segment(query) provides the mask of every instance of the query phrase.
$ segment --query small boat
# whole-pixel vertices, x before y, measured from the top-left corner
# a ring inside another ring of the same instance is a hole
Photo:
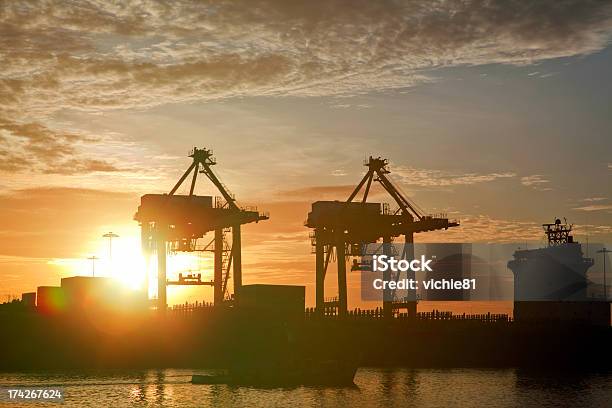
[[[231,383],[231,377],[226,373],[222,374],[216,374],[196,375],[192,375],[192,384],[205,384],[209,385],[216,384],[227,384]]]
[[[313,386],[349,386],[354,385],[353,381],[357,369],[357,365],[349,362],[332,360],[314,362],[310,361],[298,366],[289,366],[283,367],[267,365],[235,367],[227,372],[215,375],[192,375],[192,384],[224,384],[254,386],[273,387],[308,385]]]

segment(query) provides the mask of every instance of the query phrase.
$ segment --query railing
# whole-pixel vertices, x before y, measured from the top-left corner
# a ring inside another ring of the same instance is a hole
[[[249,205],[247,206],[242,206],[241,209],[243,211],[252,212],[256,212],[260,218],[267,218],[271,217],[269,211],[259,211],[257,206]]]
[[[443,212],[440,212],[438,213],[427,214],[426,216],[427,218],[440,219],[446,219],[448,218],[447,213]]]
[[[391,210],[391,208],[389,204],[387,203],[383,203],[382,206],[382,214],[385,215],[389,215],[393,214]]]
[[[214,207],[217,208],[223,208],[226,204],[226,202],[224,198],[219,196],[215,196],[214,199]]]
[[[431,312],[419,312],[413,319],[420,321],[456,321],[475,322],[488,323],[511,322],[512,318],[506,314],[494,314],[490,313],[482,314],[454,314],[448,311],[442,311],[434,310]],[[383,310],[380,306],[375,309],[355,309],[348,312],[348,318],[357,319],[380,319],[384,318]],[[338,310],[336,306],[326,306],[324,312],[324,317],[334,317],[338,316]],[[306,318],[310,318],[319,317],[315,308],[306,308],[305,313]],[[410,317],[405,313],[395,313],[394,318],[399,319],[407,319]]]
[[[451,312],[434,310],[431,312],[423,312],[417,313],[417,319],[422,320],[461,320],[468,321],[491,322],[508,322],[512,319],[506,314],[493,314],[489,312],[485,314],[454,314]],[[400,314],[400,317],[407,317],[406,314]]]
[[[213,308],[214,304],[211,302],[207,302],[203,301],[201,302],[195,301],[197,302],[191,303],[186,302],[183,304],[174,305],[168,308],[168,312],[173,314],[180,315],[187,315],[191,314],[195,312],[209,310]]]

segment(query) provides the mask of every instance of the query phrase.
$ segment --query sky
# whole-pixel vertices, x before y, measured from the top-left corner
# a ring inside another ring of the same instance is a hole
[[[271,213],[271,220],[243,228],[244,283],[306,284],[308,301],[313,300],[314,262],[304,221],[313,200],[347,198],[364,173],[363,160],[369,155],[389,158],[392,179],[427,212],[445,212],[462,224],[454,230],[417,235],[416,242],[542,242],[541,224],[563,216],[575,225],[577,239],[612,243],[612,80],[612,3],[597,1],[302,1],[180,1],[142,0],[110,5],[105,1],[16,1],[0,3],[0,274],[0,300],[45,285],[58,285],[60,277],[92,273],[90,256],[98,255],[97,271],[137,284],[142,261],[138,255],[138,224],[132,220],[142,194],[168,192],[190,163],[187,153],[193,146],[213,148],[219,164],[214,169],[243,205],[255,205]],[[170,291],[169,302],[211,298],[210,289]],[[210,266],[209,260],[178,256],[171,263],[174,272]],[[102,233],[116,231],[112,265]],[[209,185],[199,185],[198,194],[216,194]],[[349,278],[352,293],[359,289]]]

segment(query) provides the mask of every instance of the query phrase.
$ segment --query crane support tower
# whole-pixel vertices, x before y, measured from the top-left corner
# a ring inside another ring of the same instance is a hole
[[[157,253],[158,310],[164,311],[167,305],[166,285],[210,285],[214,287],[214,305],[220,305],[226,296],[230,269],[233,271],[234,301],[238,301],[242,284],[241,239],[241,225],[269,219],[268,213],[261,213],[254,207],[239,207],[235,198],[210,168],[217,163],[211,150],[195,148],[188,155],[193,159],[192,163],[168,194],[146,194],[141,197],[141,203],[134,217],[141,227],[142,248],[146,259],[153,253]],[[178,252],[210,251],[214,253],[214,273],[212,281],[201,281],[201,274],[179,275],[179,280],[169,281],[166,276],[167,251]],[[222,197],[203,196],[193,195],[197,178],[200,173],[205,175],[219,191]],[[179,188],[192,172],[190,188],[188,196],[175,194]],[[203,247],[197,247],[197,240],[204,237],[208,232],[214,232],[214,237],[210,243]],[[231,232],[231,244],[224,239],[227,232]]]
[[[388,160],[371,156],[363,164],[369,169],[346,201],[318,201],[313,203],[305,225],[314,230],[311,234],[311,242],[314,248],[316,259],[316,310],[319,315],[324,315],[326,306],[324,291],[324,281],[331,256],[335,252],[337,260],[338,278],[338,300],[334,302],[340,317],[347,315],[347,295],[346,256],[362,256],[362,248],[366,244],[382,241],[383,252],[388,255],[392,255],[394,238],[404,235],[406,244],[412,244],[414,233],[446,229],[460,225],[457,221],[450,221],[445,214],[428,215],[413,202],[405,196],[389,177]],[[394,294],[385,293],[383,297],[383,312],[386,317],[392,317],[395,310],[406,309],[409,316],[414,316],[416,312],[416,294],[401,301],[392,301]],[[367,200],[373,181],[377,181],[393,199],[399,208],[391,213],[388,205],[380,203],[368,203]],[[413,245],[404,245],[404,256],[412,258],[414,254]],[[363,194],[360,201],[353,201],[364,187]]]

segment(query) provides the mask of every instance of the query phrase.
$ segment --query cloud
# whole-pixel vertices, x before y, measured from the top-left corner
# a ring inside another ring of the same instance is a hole
[[[105,160],[85,158],[78,157],[76,146],[80,144],[88,144],[96,141],[92,137],[76,133],[61,131],[55,131],[39,123],[20,123],[0,118],[0,153],[4,159],[0,162],[0,171],[8,172],[29,171],[40,171],[51,174],[69,174],[99,172],[114,172],[119,170],[115,165]]]
[[[484,214],[459,214],[460,226],[444,231],[436,231],[418,235],[419,242],[486,242],[505,243],[531,241],[542,241],[544,236],[540,222],[497,218]],[[608,225],[599,225],[583,224],[574,226],[575,235],[589,233],[591,237],[604,238],[612,234],[612,227]]]
[[[45,169],[45,173],[52,174],[62,174],[66,175],[99,172],[117,172],[122,170],[114,165],[104,160],[92,159],[70,159],[56,165],[50,165]]]
[[[357,109],[366,109],[371,108],[371,105],[367,104],[358,104],[338,103],[333,103],[328,106],[333,109],[346,109],[350,108]]]
[[[36,0],[29,2],[0,2],[0,122],[4,127],[0,150],[4,158],[0,170],[11,172],[32,168],[31,151],[43,160],[35,163],[34,170],[50,173],[60,173],[119,170],[107,159],[80,154],[88,141],[73,132],[64,132],[52,119],[59,113],[74,111],[97,113],[118,109],[144,109],[165,104],[249,96],[296,96],[351,95],[409,87],[436,79],[429,72],[442,67],[488,64],[529,64],[546,59],[589,54],[606,47],[612,35],[612,3],[592,0],[544,1],[475,0],[458,2],[452,1],[401,0],[378,2],[367,0],[294,1],[272,0],[218,0],[198,1],[134,0],[111,4],[101,0],[75,1]],[[465,175],[446,182],[462,184],[480,182],[499,175]]]
[[[1,172],[31,171],[66,174],[121,171],[111,160],[86,151],[94,141],[53,120],[61,113],[74,111],[97,113],[118,109],[144,109],[165,104],[249,96],[296,96],[349,95],[403,88],[434,80],[431,73],[435,68],[485,64],[528,64],[551,58],[590,54],[608,46],[612,32],[612,3],[577,0],[512,1],[500,0],[445,1],[407,0],[376,2],[367,0],[293,1],[272,0],[200,1],[133,0],[113,4],[100,0],[86,0],[75,2],[36,0],[28,2],[0,2],[0,123],[5,127],[0,133]],[[506,176],[502,174],[464,175],[427,175],[419,181],[436,185],[470,184]]]
[[[590,212],[595,211],[612,210],[612,205],[608,204],[592,204],[594,205],[590,205],[579,207],[577,207],[573,208],[573,210]]]
[[[609,213],[612,213],[612,204],[607,204],[603,203],[610,199],[606,197],[590,197],[580,200],[580,201],[585,204],[577,207],[572,208],[573,210],[585,212],[606,211]]]
[[[536,190],[541,191],[547,191],[552,190],[551,188],[546,186],[551,182],[543,177],[543,175],[534,174],[534,175],[527,176],[521,177],[520,181],[523,186],[530,187]]]
[[[435,231],[430,233],[422,234],[419,242],[499,242],[536,241],[540,240],[543,236],[540,223],[525,221],[502,219],[496,218],[483,214],[461,214],[459,217],[460,226],[444,231]]]
[[[129,1],[113,4],[99,0],[72,2],[42,0],[25,3],[3,2],[0,17],[0,57],[3,61],[0,78],[0,100],[3,112],[18,115],[45,115],[64,108],[93,111],[115,108],[145,107],[173,102],[257,95],[324,95],[353,94],[405,87],[431,79],[423,71],[448,66],[498,63],[526,64],[545,59],[592,53],[607,46],[612,30],[612,5],[608,2],[576,0],[563,2],[487,0],[430,2],[413,0],[374,2],[367,0],[295,1],[267,0],[219,1]]]
[[[399,166],[393,166],[393,176],[404,184],[407,185],[425,187],[444,187],[462,185],[469,185],[497,180],[497,179],[512,178],[517,175],[511,172],[495,173],[486,173],[482,174],[476,173],[468,173],[452,172],[430,169],[419,169],[411,167]]]

